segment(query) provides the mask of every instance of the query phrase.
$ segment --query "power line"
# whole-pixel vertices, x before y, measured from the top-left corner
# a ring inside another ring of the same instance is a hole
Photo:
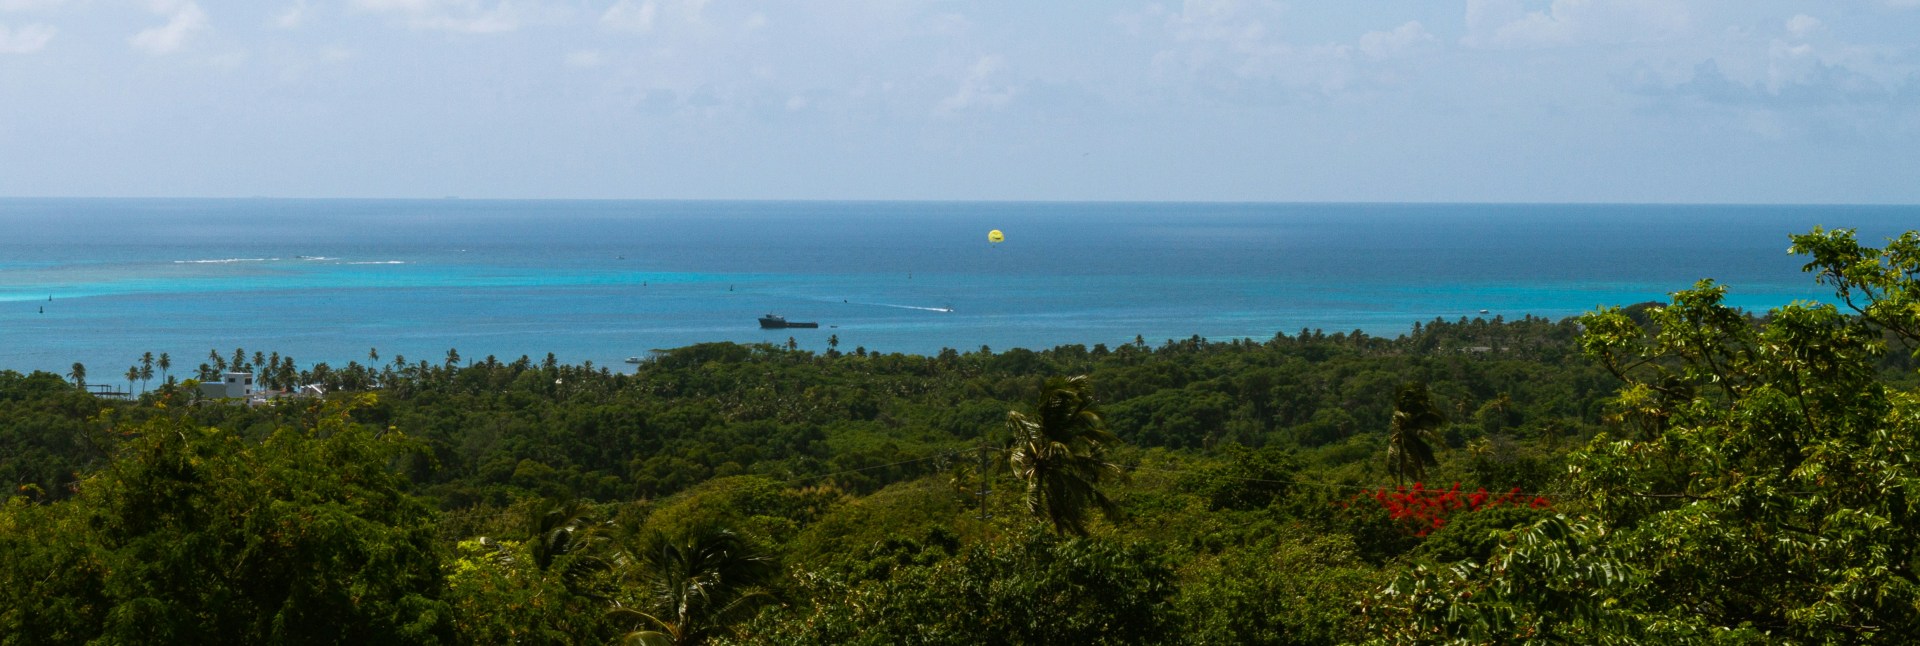
[[[1142,471],[1185,475],[1189,474],[1202,475],[1216,479],[1265,484],[1303,486],[1368,493],[1397,492],[1399,488],[1391,490],[1384,486],[1371,486],[1297,479],[1276,479],[1244,477],[1187,469],[1121,465],[1129,471]],[[777,483],[791,484],[926,462],[960,455],[979,450],[979,446],[941,451],[915,458],[819,474],[791,476],[783,478],[760,476]],[[1532,492],[1511,488],[1504,490],[1487,490],[1477,487],[1474,492],[1484,490],[1491,495],[1508,495],[1529,498],[1563,499],[1581,497],[1578,492]],[[510,509],[493,512],[468,511],[463,512],[437,512],[444,520],[467,521],[489,516],[495,521],[518,512]],[[1707,498],[1690,494],[1662,494],[1643,492],[1627,492],[1628,496],[1659,498],[1674,497]],[[657,501],[667,502],[695,494],[693,490],[682,490]],[[1805,491],[1775,492],[1780,495],[1812,495],[1820,492]],[[1444,493],[1455,489],[1422,488],[1426,491]],[[642,499],[630,499],[608,503],[635,502]]]
[[[820,474],[793,476],[785,478],[777,478],[770,476],[761,476],[773,481],[786,484],[796,484],[804,481],[821,479],[930,461],[961,454],[973,450],[969,448],[944,451],[911,459]],[[508,509],[486,512],[470,509],[463,511],[437,511],[442,523],[453,521],[469,522],[484,518],[491,522],[496,522],[509,516],[524,513],[518,510]],[[663,502],[675,500],[693,494],[693,490],[684,490],[674,493],[658,501]],[[636,502],[643,499],[629,499],[617,501],[608,501],[608,504]]]
[[[1368,486],[1301,480],[1279,480],[1241,477],[1219,474],[1206,474],[1213,478],[1270,484],[1300,485],[1371,492],[1389,490],[1383,486]],[[1704,499],[1710,496],[1703,495],[1676,493],[1625,492],[1625,495],[1654,498],[1689,498]],[[1550,498],[1569,498],[1584,495],[1578,492],[1529,492],[1523,490],[1514,495]],[[1174,469],[1140,466],[1124,467],[1136,471],[1148,471],[1183,474],[1205,473],[1189,469]],[[1775,491],[1776,495],[1795,496],[1812,495],[1823,493],[1819,491]],[[1505,490],[1488,490],[1489,494],[1511,494],[1515,488],[1510,488]],[[1427,491],[1447,492],[1452,489],[1423,488]]]
[[[1354,490],[1365,492],[1385,490],[1385,486],[1369,486],[1302,480],[1280,480],[1240,477],[1221,474],[1206,474],[1213,478],[1266,484],[1301,485],[1333,489]],[[1173,469],[1139,466],[1132,466],[1129,470],[1185,474],[1205,473],[1189,469]],[[1566,497],[1578,495],[1570,492],[1530,492],[1522,491],[1517,495],[1540,497]],[[1512,494],[1512,488],[1502,491],[1487,490],[1489,494]],[[1444,492],[1452,489],[1439,489],[1425,488],[1426,491],[1435,491]]]
[[[933,460],[967,452],[972,449],[962,449],[960,450],[950,450],[918,458],[885,464],[851,469],[823,474],[793,477],[780,481],[789,483],[868,471]]]

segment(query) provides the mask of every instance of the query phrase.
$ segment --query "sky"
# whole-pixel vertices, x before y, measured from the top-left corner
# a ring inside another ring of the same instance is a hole
[[[1471,0],[1263,1],[601,0],[0,0],[0,196],[928,200],[1471,202],[1920,203],[1920,0]]]

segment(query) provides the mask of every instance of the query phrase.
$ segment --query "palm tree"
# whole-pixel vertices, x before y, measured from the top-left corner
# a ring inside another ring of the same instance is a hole
[[[67,376],[71,378],[79,388],[86,389],[86,376],[87,372],[83,363],[76,362],[72,364],[70,371]]]
[[[703,643],[749,617],[773,597],[762,587],[778,571],[773,561],[730,530],[708,526],[671,539],[656,532],[649,542],[655,546],[641,553],[638,560],[647,575],[645,609],[619,607],[608,613],[608,619],[633,628],[622,637],[622,643],[652,646],[691,646]]]
[[[144,363],[140,367],[139,376],[141,383],[141,389],[143,393],[147,390],[147,385],[153,376],[153,365],[150,363]]]
[[[161,371],[163,384],[168,382],[167,373],[172,364],[168,353],[163,352],[159,356],[156,365]]]
[[[1105,448],[1119,440],[1106,429],[1103,418],[1094,408],[1090,382],[1085,375],[1068,378],[1051,378],[1042,386],[1031,415],[1017,411],[1009,412],[1005,423],[1013,438],[1009,461],[1014,474],[1026,482],[1025,504],[1029,512],[1046,518],[1057,533],[1087,534],[1088,507],[1096,507],[1109,516],[1117,514],[1117,506],[1096,487],[1105,479],[1120,475],[1119,467],[1105,460]]]
[[[139,380],[139,367],[132,364],[124,375],[129,383],[128,398],[132,397],[135,382]]]
[[[604,531],[610,524],[595,522],[592,517],[594,510],[591,505],[577,500],[551,502],[531,510],[527,522],[531,552],[537,568],[546,572],[565,556],[573,556],[563,565],[571,576],[605,566],[606,562],[598,557],[609,540]]]
[[[1410,479],[1417,481],[1423,479],[1427,467],[1437,465],[1433,444],[1435,432],[1446,420],[1432,402],[1427,384],[1421,380],[1402,385],[1398,392],[1391,420],[1392,425],[1388,449],[1388,466],[1398,484]]]

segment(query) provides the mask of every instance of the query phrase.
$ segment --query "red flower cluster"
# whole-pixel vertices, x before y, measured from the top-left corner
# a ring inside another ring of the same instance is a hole
[[[1467,494],[1461,492],[1459,482],[1446,491],[1425,489],[1424,483],[1417,482],[1409,489],[1403,486],[1391,491],[1383,488],[1370,494],[1358,494],[1339,506],[1347,508],[1364,496],[1369,496],[1389,513],[1389,517],[1416,536],[1423,537],[1445,526],[1453,512],[1473,512],[1505,506],[1539,509],[1549,508],[1552,504],[1545,497],[1537,496],[1528,499],[1517,486],[1505,494],[1495,497],[1483,488]]]

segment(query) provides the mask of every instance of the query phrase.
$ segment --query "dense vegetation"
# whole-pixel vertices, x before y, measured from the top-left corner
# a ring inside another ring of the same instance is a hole
[[[905,355],[706,343],[672,351],[628,374],[546,360],[382,360],[298,369],[290,356],[213,352],[198,369],[166,374],[134,402],[97,399],[56,374],[0,372],[0,475],[10,484],[0,518],[0,637],[5,643],[146,642],[646,643],[650,644],[1578,642],[1895,642],[1920,632],[1920,510],[1914,344],[1920,341],[1920,236],[1910,233],[1882,250],[1860,247],[1849,232],[1816,231],[1793,240],[1842,307],[1798,304],[1755,318],[1721,305],[1722,289],[1706,281],[1664,303],[1605,310],[1574,320],[1433,320],[1396,339],[1307,330],[1262,342],[1201,340]],[[205,398],[182,376],[210,378],[225,369],[256,369],[270,385],[323,384],[329,394],[248,406]],[[130,386],[152,378],[150,358],[126,371]]]

